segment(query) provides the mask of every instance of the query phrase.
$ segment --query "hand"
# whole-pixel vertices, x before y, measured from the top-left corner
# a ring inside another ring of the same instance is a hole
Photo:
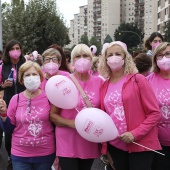
[[[12,87],[13,83],[13,82],[7,79],[6,79],[3,85],[3,88]]]
[[[134,141],[134,137],[131,132],[126,132],[118,137],[120,138],[120,139],[126,143],[130,143]]]
[[[5,101],[2,99],[0,99],[0,114],[2,114],[6,113],[6,109],[7,110]]]

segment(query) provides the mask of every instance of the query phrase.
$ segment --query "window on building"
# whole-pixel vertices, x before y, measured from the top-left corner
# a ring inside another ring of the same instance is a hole
[[[160,11],[158,14],[158,20],[160,17]]]
[[[160,31],[160,25],[157,25],[157,30]]]
[[[168,15],[168,8],[165,8],[165,15]]]
[[[161,0],[158,0],[158,8],[161,4]]]

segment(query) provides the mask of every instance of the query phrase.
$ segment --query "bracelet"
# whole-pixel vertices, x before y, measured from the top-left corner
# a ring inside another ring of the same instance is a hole
[[[3,113],[2,115],[1,113],[1,117],[7,117],[7,113]]]

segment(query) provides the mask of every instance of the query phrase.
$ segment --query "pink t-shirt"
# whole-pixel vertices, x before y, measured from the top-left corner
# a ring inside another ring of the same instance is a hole
[[[120,135],[126,132],[127,132],[127,128],[126,119],[125,115],[124,110],[122,99],[122,89],[123,85],[126,80],[127,77],[125,75],[122,79],[115,83],[111,83],[109,84],[107,92],[104,100],[104,104],[106,111],[110,116],[114,122],[117,128]],[[109,142],[109,143],[117,148],[121,149],[122,150],[127,151],[127,144],[118,138],[117,138],[114,140]]]
[[[43,92],[38,96],[34,98],[29,101],[29,99],[25,97],[23,92],[19,94],[18,108],[17,105],[18,95],[13,96],[10,102],[7,112],[7,114],[12,124],[16,126],[12,134],[12,142],[11,153],[16,156],[26,157],[30,157],[45,156],[51,154],[55,152],[55,138],[54,129],[49,119],[50,105],[48,100],[45,94],[45,92]]]
[[[48,80],[49,79],[44,78],[44,79],[41,84],[40,86],[42,90],[45,90],[45,86]],[[67,76],[71,74],[68,72],[59,70],[57,74],[58,75],[60,75]]]
[[[159,74],[154,73],[150,75],[147,78],[151,85],[156,96],[157,100],[158,101],[160,110],[161,116],[160,120],[158,124],[158,136],[161,144],[165,146],[170,146],[170,79],[166,79],[160,76]]]
[[[97,158],[101,155],[100,154],[99,144],[97,143],[90,142],[81,137],[76,130],[76,129],[65,127],[57,127],[56,125],[56,155],[58,156],[67,157],[80,158],[84,159],[91,158]],[[90,75],[90,79],[88,81],[84,82],[83,82],[78,79],[77,79],[83,89],[88,96],[90,101],[93,106],[93,107],[98,108],[100,107],[100,88],[103,82],[103,80],[102,79],[95,76]],[[74,120],[78,112],[87,107],[80,93],[79,94],[79,98],[77,107],[74,109],[62,109],[60,115],[64,118]]]

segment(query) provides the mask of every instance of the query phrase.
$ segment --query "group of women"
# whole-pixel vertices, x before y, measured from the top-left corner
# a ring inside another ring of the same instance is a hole
[[[19,42],[12,40],[13,43],[9,42],[4,51],[3,60],[3,64],[1,70],[1,89],[4,90],[4,100],[0,98],[0,106],[1,126],[7,134],[12,134],[11,151],[11,155],[13,170],[50,170],[56,155],[59,159],[59,162],[62,170],[90,170],[95,158],[99,158],[101,152],[107,155],[112,169],[121,170],[159,170],[157,169],[166,170],[170,169],[170,164],[167,158],[170,157],[170,139],[169,135],[170,123],[170,118],[169,114],[170,102],[169,97],[170,91],[169,87],[170,83],[170,44],[166,42],[162,43],[160,42],[152,49],[153,71],[146,77],[138,73],[138,70],[129,52],[125,43],[118,41],[106,44],[102,52],[102,56],[99,61],[98,67],[98,74],[94,75],[90,71],[93,58],[92,52],[88,46],[84,44],[79,44],[75,46],[71,53],[72,64],[75,70],[72,74],[84,91],[91,107],[99,108],[105,111],[111,118],[114,122],[118,130],[119,135],[116,139],[103,144],[95,143],[86,140],[79,135],[75,128],[75,118],[79,111],[85,108],[89,107],[86,103],[84,96],[79,92],[78,103],[76,107],[72,109],[63,109],[51,104],[47,98],[45,92],[45,85],[49,78],[55,75],[62,75],[71,79],[69,72],[61,68],[63,65],[63,55],[56,45],[50,47],[42,54],[43,64],[41,68],[37,63],[30,61],[24,63],[24,59],[22,55],[22,50]],[[7,79],[12,67],[14,70],[14,80],[11,81]],[[97,75],[104,76],[105,80]],[[149,45],[152,45],[152,40]],[[154,150],[160,152],[153,152]]]

